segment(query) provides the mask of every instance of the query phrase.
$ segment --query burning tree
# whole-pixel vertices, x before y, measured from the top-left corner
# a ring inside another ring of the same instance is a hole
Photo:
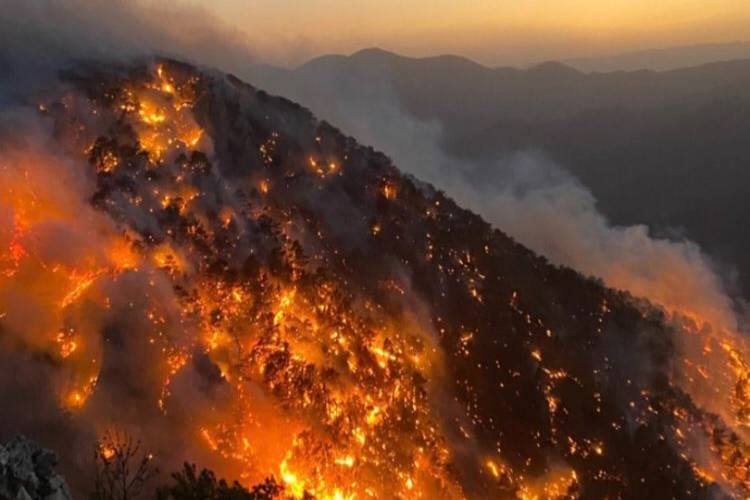
[[[44,104],[39,111],[58,125],[75,164],[97,180],[75,211],[49,184],[45,163],[28,154],[2,161],[17,168],[0,170],[0,199],[14,214],[0,258],[0,297],[45,298],[37,309],[49,311],[36,343],[73,376],[60,390],[61,405],[84,422],[92,394],[111,394],[112,380],[137,375],[137,396],[164,415],[147,425],[184,423],[178,436],[224,462],[218,472],[250,484],[275,473],[289,497],[342,498],[684,498],[687,493],[705,497],[720,485],[745,497],[750,490],[748,443],[734,430],[748,425],[750,350],[731,333],[674,324],[666,312],[565,269],[555,268],[432,188],[402,176],[385,156],[362,146],[290,102],[271,97],[235,79],[203,73],[175,62],[110,75],[84,70],[68,77],[79,91]],[[96,449],[96,499],[126,500],[145,493],[155,470],[141,445],[123,434],[110,433]],[[248,490],[188,465],[160,494],[162,499],[270,498],[279,491],[272,480]],[[106,224],[103,232],[80,237],[81,257],[61,263],[40,245],[50,220],[78,231],[92,205]],[[100,353],[102,333],[112,326],[123,330],[135,322],[124,348]],[[27,323],[25,309],[0,309],[0,330]],[[130,358],[124,376],[108,377],[106,370]],[[88,306],[101,312],[102,324],[90,325]],[[129,289],[139,291],[135,303],[112,291]]]
[[[153,456],[150,452],[143,450],[141,440],[135,440],[129,433],[114,429],[106,432],[100,439],[94,452],[94,490],[91,495],[91,500],[133,500],[143,493],[148,482],[158,473],[158,469],[152,465]]]

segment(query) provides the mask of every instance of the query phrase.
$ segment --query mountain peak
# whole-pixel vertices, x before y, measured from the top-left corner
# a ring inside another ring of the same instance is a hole
[[[367,48],[361,49],[355,52],[350,55],[351,58],[394,58],[403,57],[395,53],[376,47],[369,47]]]
[[[548,61],[529,67],[526,71],[530,74],[536,75],[540,77],[558,78],[565,77],[567,78],[572,77],[583,76],[583,73],[574,68],[573,67],[557,61]]]

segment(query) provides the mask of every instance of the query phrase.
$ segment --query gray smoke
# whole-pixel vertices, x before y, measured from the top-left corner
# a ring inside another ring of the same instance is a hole
[[[538,151],[523,151],[490,161],[459,160],[443,152],[441,124],[418,119],[407,113],[385,83],[353,80],[344,84],[312,74],[305,78],[281,74],[276,80],[264,78],[268,90],[297,100],[364,144],[370,144],[390,155],[401,169],[446,191],[449,195],[525,245],[559,264],[568,266],[676,310],[690,311],[719,327],[735,331],[738,320],[713,263],[690,241],[653,238],[645,226],[613,227],[596,209],[596,200],[586,188]],[[126,60],[135,57],[159,54],[231,71],[253,82],[257,76],[251,66],[259,57],[241,35],[222,26],[210,13],[196,8],[176,8],[125,1],[5,0],[0,18],[0,108],[5,119],[9,114],[9,103],[48,86],[56,71],[74,61],[84,59]],[[42,444],[68,451],[70,463],[82,472],[88,459],[86,448],[94,438],[91,428],[79,428],[58,409],[54,388],[60,384],[60,374],[43,361],[45,347],[37,345],[38,353],[30,359],[1,349],[0,378],[14,381],[1,387],[0,400],[14,405],[0,416],[0,431],[37,431]],[[92,421],[105,425],[96,415],[106,415],[116,402],[122,407],[121,420],[133,422],[153,418],[136,387],[155,386],[153,374],[138,372],[127,352],[138,351],[146,337],[127,337],[124,332],[145,330],[132,311],[119,309],[94,315],[98,327],[108,326],[107,334],[97,348],[100,356],[108,356],[111,372],[102,374],[101,384],[116,386],[116,400],[92,399],[89,411]],[[15,175],[7,151],[33,149],[58,154],[48,143],[49,130],[36,123],[27,136],[39,139],[32,149],[4,143],[1,157],[8,175]],[[9,309],[8,331],[0,330],[0,340],[34,344],[35,335]],[[70,246],[41,246],[50,252],[60,252],[59,260],[75,258],[64,251],[76,245],[100,246],[97,234],[64,234]],[[145,280],[135,274],[129,283],[118,283],[121,304],[137,303]],[[0,244],[13,237],[7,232],[10,204],[0,203]],[[50,178],[59,179],[70,173],[65,163],[45,163]],[[74,179],[71,192],[86,200],[87,179]],[[50,241],[58,241],[64,226],[43,228]],[[0,128],[17,132],[17,122],[1,120]],[[197,385],[188,379],[174,382],[186,391]],[[133,387],[117,383],[122,379],[132,381]],[[151,408],[156,394],[146,394]],[[170,450],[170,443],[158,443],[163,449]],[[71,446],[71,439],[87,445]],[[157,443],[158,436],[147,437]]]
[[[170,2],[156,2],[148,3],[137,0],[4,0],[0,17],[0,104],[22,91],[31,92],[43,89],[58,70],[75,61],[100,59],[112,62],[157,54],[199,64],[209,64],[223,70],[241,68],[258,60],[242,34],[223,25],[211,12],[197,6],[177,5]]]
[[[647,298],[672,310],[685,311],[698,315],[716,327],[732,330],[739,328],[733,302],[726,292],[723,279],[714,262],[689,240],[656,238],[645,225],[623,227],[613,226],[597,209],[595,199],[591,192],[564,169],[550,160],[540,151],[519,151],[493,160],[471,160],[455,158],[444,151],[442,126],[438,122],[421,120],[406,112],[385,77],[381,81],[349,79],[344,82],[309,70],[278,76],[264,72],[248,76],[305,105],[363,143],[372,145],[388,154],[402,170],[443,190],[461,205],[478,213],[495,226],[554,263],[571,267],[584,274],[602,279],[608,285]]]

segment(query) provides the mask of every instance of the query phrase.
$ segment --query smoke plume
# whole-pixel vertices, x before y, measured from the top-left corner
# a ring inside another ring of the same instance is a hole
[[[0,274],[8,278],[0,289],[2,380],[17,380],[17,384],[3,387],[2,401],[24,401],[2,417],[2,431],[72,428],[70,432],[42,435],[46,445],[65,450],[67,460],[82,471],[95,437],[115,415],[120,425],[138,430],[168,465],[187,458],[209,465],[218,460],[188,438],[196,422],[216,423],[215,415],[232,406],[219,366],[191,349],[202,328],[217,335],[202,343],[221,342],[220,319],[212,310],[199,312],[211,327],[182,320],[175,287],[161,270],[188,275],[206,259],[187,259],[169,245],[169,234],[153,213],[198,197],[191,216],[240,235],[234,240],[239,249],[256,235],[233,220],[243,209],[225,178],[198,156],[176,166],[177,152],[166,151],[174,169],[190,167],[206,196],[191,192],[162,194],[175,183],[150,179],[148,195],[125,200],[127,190],[113,190],[110,209],[131,223],[133,232],[149,235],[140,239],[91,206],[97,179],[84,173],[81,151],[94,152],[97,138],[81,130],[114,130],[115,119],[102,117],[76,97],[62,98],[62,106],[86,123],[60,131],[45,117],[49,109],[27,98],[48,85],[58,72],[79,60],[123,61],[158,54],[229,70],[252,80],[255,55],[243,37],[224,28],[207,13],[193,8],[170,9],[131,2],[50,1],[11,2],[0,21],[0,104],[4,110],[0,122],[0,247],[9,249],[0,260]],[[269,89],[301,101],[346,133],[387,153],[402,170],[436,186],[554,264],[568,266],[690,317],[700,326],[734,333],[738,328],[733,306],[710,260],[693,243],[652,238],[646,227],[612,227],[598,211],[592,194],[540,152],[525,151],[490,161],[461,161],[443,152],[441,125],[416,119],[404,111],[389,88],[372,82],[348,82],[347,86],[305,80]],[[304,206],[323,214],[323,219],[352,219],[333,232],[333,240],[364,248],[371,235],[369,213],[356,210],[344,189],[311,195]],[[175,82],[164,78],[146,87],[139,103],[143,122],[131,125],[140,145],[159,155],[162,136],[150,133],[166,119],[157,111],[174,102]],[[174,116],[176,136],[165,151],[178,141],[210,153],[213,147],[180,101]],[[257,445],[266,449],[269,463],[287,462],[281,442],[301,423],[287,421],[285,425],[261,434]],[[427,320],[416,317],[384,329],[405,329],[411,343],[438,356]],[[274,328],[287,315],[307,320],[308,299],[291,293],[279,293],[277,315],[266,319]],[[268,429],[282,417],[273,402],[265,403],[261,387],[250,384],[257,428]],[[203,290],[209,301],[218,293],[239,296],[241,305],[253,302],[228,280],[215,290]],[[96,166],[106,174],[117,168],[111,164],[104,144]],[[397,358],[390,351],[377,347],[382,367]],[[338,165],[329,161],[319,175],[336,177]],[[406,278],[389,285],[403,295],[410,284]],[[343,378],[341,391],[359,390],[354,380]],[[303,349],[322,358],[323,348],[312,342]],[[252,274],[253,261],[241,253],[244,273]],[[262,149],[273,161],[274,135]],[[368,419],[378,422],[381,409],[368,407]],[[172,427],[168,436],[160,433],[165,417]],[[156,407],[169,397],[168,412]],[[232,358],[228,356],[222,369],[232,370]],[[325,306],[316,313],[336,315]],[[159,99],[152,114],[145,108]],[[367,343],[358,352],[370,356]],[[700,348],[686,341],[686,351]],[[29,413],[36,420],[23,422]]]
[[[353,75],[342,80],[308,69],[276,78],[265,73],[254,76],[273,89],[310,107],[314,112],[365,143],[370,144],[388,154],[402,170],[443,190],[462,205],[475,211],[495,226],[556,264],[571,267],[584,274],[602,279],[609,286],[628,291],[671,309],[697,316],[719,328],[736,330],[738,326],[733,299],[727,295],[725,277],[719,273],[717,265],[690,240],[658,238],[644,225],[625,227],[614,226],[597,210],[595,198],[588,189],[539,151],[526,150],[491,159],[460,159],[444,152],[442,125],[436,121],[425,121],[411,115],[400,103],[395,91],[389,85],[387,71],[378,79],[360,79]]]

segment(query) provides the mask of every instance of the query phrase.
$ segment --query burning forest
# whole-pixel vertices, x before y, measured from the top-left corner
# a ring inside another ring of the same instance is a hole
[[[746,498],[750,493],[750,360],[747,345],[735,331],[709,324],[699,311],[670,310],[606,287],[569,269],[554,267],[428,185],[404,175],[383,154],[363,146],[290,101],[268,95],[234,78],[167,59],[126,66],[84,65],[70,69],[30,104],[34,113],[13,130],[3,128],[0,164],[0,339],[5,366],[18,368],[5,375],[2,405],[30,371],[55,410],[44,426],[75,436],[76,445],[58,450],[70,475],[82,474],[86,443],[102,443],[113,424],[137,434],[149,449],[148,459],[165,469],[192,460],[248,487],[274,476],[283,498],[357,499],[370,498]],[[3,431],[36,433],[37,419],[13,430],[13,411],[1,419]],[[111,448],[99,445],[100,459],[109,460]]]

